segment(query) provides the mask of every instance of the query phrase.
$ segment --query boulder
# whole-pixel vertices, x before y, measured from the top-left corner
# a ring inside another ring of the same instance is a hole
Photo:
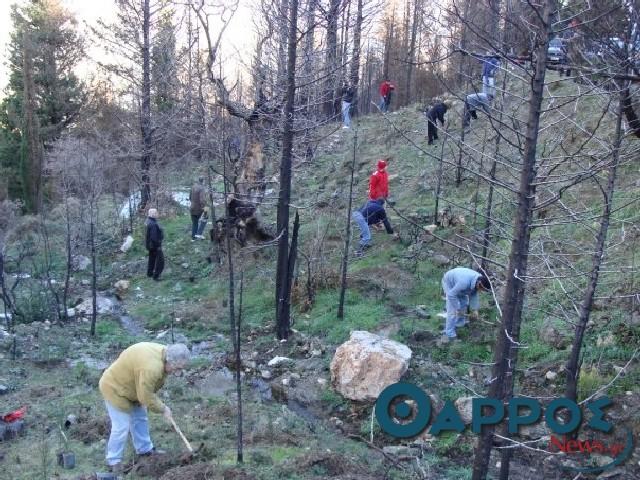
[[[273,358],[268,362],[268,366],[273,367],[275,367],[281,364],[293,362],[290,358],[286,357],[277,356]]]
[[[596,346],[599,347],[604,347],[611,346],[615,345],[615,338],[613,334],[612,333],[608,333],[608,334],[598,336],[596,342]]]
[[[551,434],[551,432],[544,421],[540,421],[530,425],[524,425],[520,426],[519,431],[520,434],[523,438],[531,440],[544,439],[548,438]]]
[[[96,308],[98,314],[105,314],[112,313],[115,306],[115,302],[109,298],[98,296],[96,300]],[[75,307],[77,313],[81,314],[88,315],[92,314],[92,298],[88,298]]]
[[[471,424],[472,420],[472,403],[473,397],[460,397],[454,402],[455,406],[459,413],[462,420],[466,425]]]
[[[134,241],[134,239],[131,235],[127,235],[127,236],[124,241],[120,248],[121,253],[126,253],[131,247]]]
[[[365,331],[352,331],[349,340],[338,347],[331,362],[330,368],[332,385],[341,395],[352,400],[361,401],[375,401],[384,388],[394,383],[398,382],[407,369],[412,355],[411,349],[405,345]]]
[[[444,255],[440,254],[434,254],[431,259],[433,263],[439,266],[443,266],[447,265],[451,263],[451,259],[448,257]]]
[[[127,280],[118,280],[118,281],[114,283],[115,292],[117,297],[121,300],[130,288],[130,282]]]
[[[83,255],[77,255],[72,257],[72,266],[75,271],[83,271],[87,269],[91,264],[91,260],[87,257]]]
[[[540,339],[545,343],[559,349],[563,349],[570,344],[570,339],[567,334],[559,329],[552,319],[544,319],[540,333]]]

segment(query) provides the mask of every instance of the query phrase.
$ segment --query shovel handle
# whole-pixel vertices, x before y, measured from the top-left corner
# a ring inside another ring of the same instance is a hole
[[[190,444],[190,443],[186,438],[172,417],[171,416],[170,421],[171,423],[176,432],[177,432],[186,446],[190,453],[193,453],[193,449]]]

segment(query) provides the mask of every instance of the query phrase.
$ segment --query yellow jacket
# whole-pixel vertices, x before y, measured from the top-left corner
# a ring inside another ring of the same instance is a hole
[[[156,393],[163,385],[166,377],[165,368],[165,355],[166,347],[160,344],[147,342],[142,342],[133,345],[124,350],[113,364],[104,371],[99,383],[99,388],[104,398],[113,406],[123,411],[130,411],[135,404],[141,404],[147,407],[151,412],[162,413],[165,406]]]

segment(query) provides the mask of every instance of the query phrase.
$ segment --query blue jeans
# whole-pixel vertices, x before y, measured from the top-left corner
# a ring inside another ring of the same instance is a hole
[[[386,98],[387,97],[381,96],[381,99],[379,107],[382,112],[385,113],[388,111],[388,104]]]
[[[201,215],[197,215],[191,214],[192,226],[192,234],[191,236],[193,240],[198,233],[198,227],[200,216]]]
[[[343,101],[342,102],[342,108],[343,122],[344,126],[349,127],[351,126],[351,120],[350,115],[351,103]]]
[[[458,315],[458,311],[466,311],[469,300],[467,296],[463,297],[458,297],[457,300],[459,303],[459,309],[456,309],[452,299],[449,294],[447,286],[443,277],[442,286],[446,299],[446,310],[447,316],[445,323],[444,334],[450,338],[454,338],[457,336],[456,332],[456,328],[461,327],[466,325],[467,321],[464,316],[460,317]]]
[[[483,79],[483,85],[482,92],[486,94],[493,96],[491,97],[495,96],[495,77],[491,76],[492,77],[483,76],[482,81]]]
[[[208,222],[207,220],[201,220],[203,219],[199,220],[197,231],[197,235],[202,235],[205,229]]]
[[[367,222],[364,217],[360,211],[354,211],[352,215],[353,219],[357,222],[361,232],[360,239],[360,247],[362,248],[369,245],[371,241],[371,234],[369,226]]]
[[[107,444],[106,457],[107,465],[111,466],[122,462],[124,455],[124,451],[129,433],[131,433],[134,447],[137,454],[143,454],[153,450],[153,445],[149,433],[147,412],[146,407],[140,406],[136,406],[129,412],[122,411],[118,409],[105,400],[105,404],[111,421],[111,433]]]

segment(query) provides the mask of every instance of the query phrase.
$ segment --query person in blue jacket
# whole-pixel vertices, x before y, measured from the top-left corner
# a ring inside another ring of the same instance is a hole
[[[361,231],[359,248],[356,252],[357,257],[362,255],[364,250],[370,247],[371,239],[371,234],[369,225],[374,225],[382,222],[388,234],[393,234],[394,238],[398,238],[393,229],[386,215],[383,198],[370,200],[361,208],[353,212],[352,216],[357,223]]]
[[[488,278],[482,274],[471,269],[462,267],[457,267],[446,272],[442,280],[442,286],[446,299],[446,317],[445,326],[442,339],[445,343],[457,337],[455,328],[464,326],[467,322],[466,317],[467,306],[472,310],[470,317],[472,319],[477,319],[478,315],[479,303],[478,292],[485,291],[489,291],[491,288]]]
[[[483,88],[482,92],[493,97],[495,96],[495,76],[498,69],[500,65],[500,60],[498,56],[492,56],[488,55],[481,58],[483,68],[482,73]]]

